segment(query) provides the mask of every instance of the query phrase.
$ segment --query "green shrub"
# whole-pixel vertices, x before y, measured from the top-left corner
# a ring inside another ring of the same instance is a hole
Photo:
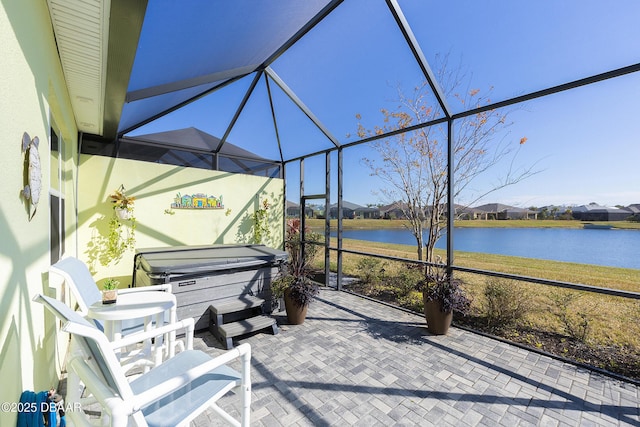
[[[591,328],[591,317],[587,312],[575,307],[575,303],[584,295],[582,293],[557,291],[550,294],[549,298],[552,303],[552,313],[560,322],[565,333],[571,337],[582,342],[586,342]]]
[[[530,299],[526,292],[512,280],[508,280],[492,277],[487,279],[486,286],[484,292],[485,301],[483,305],[483,309],[485,317],[489,326],[495,328],[503,328],[515,325],[521,321],[530,309]]]
[[[363,257],[358,260],[356,267],[359,276],[362,282],[370,285],[375,286],[379,284],[385,272],[385,265],[387,264],[375,258],[371,257]]]
[[[418,313],[424,313],[424,305],[422,292],[414,291],[406,295],[398,297],[397,302],[398,306],[411,310]]]
[[[396,275],[387,278],[387,282],[394,288],[399,299],[408,296],[417,289],[417,284],[423,277],[421,270],[411,269],[400,269]]]

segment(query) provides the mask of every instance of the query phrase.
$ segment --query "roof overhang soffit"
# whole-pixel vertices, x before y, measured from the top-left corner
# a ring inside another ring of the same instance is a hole
[[[147,5],[147,0],[106,0],[99,2],[84,0],[48,0],[48,6],[60,59],[78,131],[112,138],[116,135],[139,37]]]

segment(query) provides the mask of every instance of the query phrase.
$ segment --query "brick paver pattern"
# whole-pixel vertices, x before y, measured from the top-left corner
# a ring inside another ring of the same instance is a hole
[[[530,351],[453,327],[447,336],[435,336],[427,333],[424,317],[409,313],[346,293],[324,288],[318,299],[311,304],[304,325],[288,326],[284,313],[274,313],[280,326],[280,334],[261,333],[239,340],[252,345],[252,387],[251,422],[252,426],[475,426],[640,426],[639,387]],[[208,332],[199,332],[194,346],[214,356],[225,351]],[[195,426],[224,425],[211,410],[195,419]],[[219,401],[220,406],[236,416],[238,398],[228,394]]]

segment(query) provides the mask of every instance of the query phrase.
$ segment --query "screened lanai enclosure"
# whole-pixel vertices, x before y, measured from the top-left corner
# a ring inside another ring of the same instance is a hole
[[[442,258],[449,269],[461,273],[502,278],[582,290],[638,300],[639,294],[632,291],[640,282],[637,266],[630,267],[626,284],[543,276],[543,269],[526,269],[520,274],[496,261],[478,266],[457,255],[455,224],[460,209],[489,203],[500,203],[521,208],[565,209],[594,202],[608,206],[631,207],[640,203],[640,154],[637,98],[640,94],[640,27],[635,23],[639,10],[635,1],[620,2],[613,8],[599,1],[542,2],[438,2],[411,0],[290,0],[214,2],[111,1],[111,22],[83,22],[83,26],[106,25],[110,34],[108,51],[89,46],[78,48],[54,13],[68,2],[51,0],[58,47],[75,104],[87,101],[80,73],[89,71],[91,63],[76,71],[79,48],[97,54],[84,56],[85,61],[107,57],[117,65],[108,75],[101,101],[82,109],[88,116],[77,120],[83,134],[81,146],[85,152],[159,162],[165,155],[175,164],[225,170],[223,165],[231,156],[234,172],[283,177],[287,201],[328,212],[331,205],[337,205],[337,225],[332,235],[328,214],[324,223],[325,273],[335,269],[341,286],[344,254],[371,256],[380,261],[403,262],[393,251],[344,247],[342,205],[347,202],[363,206],[407,205],[396,181],[413,175],[398,174],[404,170],[431,170],[429,178],[439,180],[436,211],[432,192],[428,192],[419,207],[444,219]],[[205,144],[178,131],[192,128],[210,136]],[[96,106],[104,106],[104,120],[96,122],[89,116]],[[411,147],[416,157],[403,157]]]

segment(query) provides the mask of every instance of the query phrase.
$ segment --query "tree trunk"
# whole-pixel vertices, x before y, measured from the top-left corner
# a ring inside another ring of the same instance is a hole
[[[417,250],[418,260],[420,261],[424,260],[424,243],[422,235],[422,230],[420,230],[420,233],[416,233],[415,238],[416,236],[417,246]]]

